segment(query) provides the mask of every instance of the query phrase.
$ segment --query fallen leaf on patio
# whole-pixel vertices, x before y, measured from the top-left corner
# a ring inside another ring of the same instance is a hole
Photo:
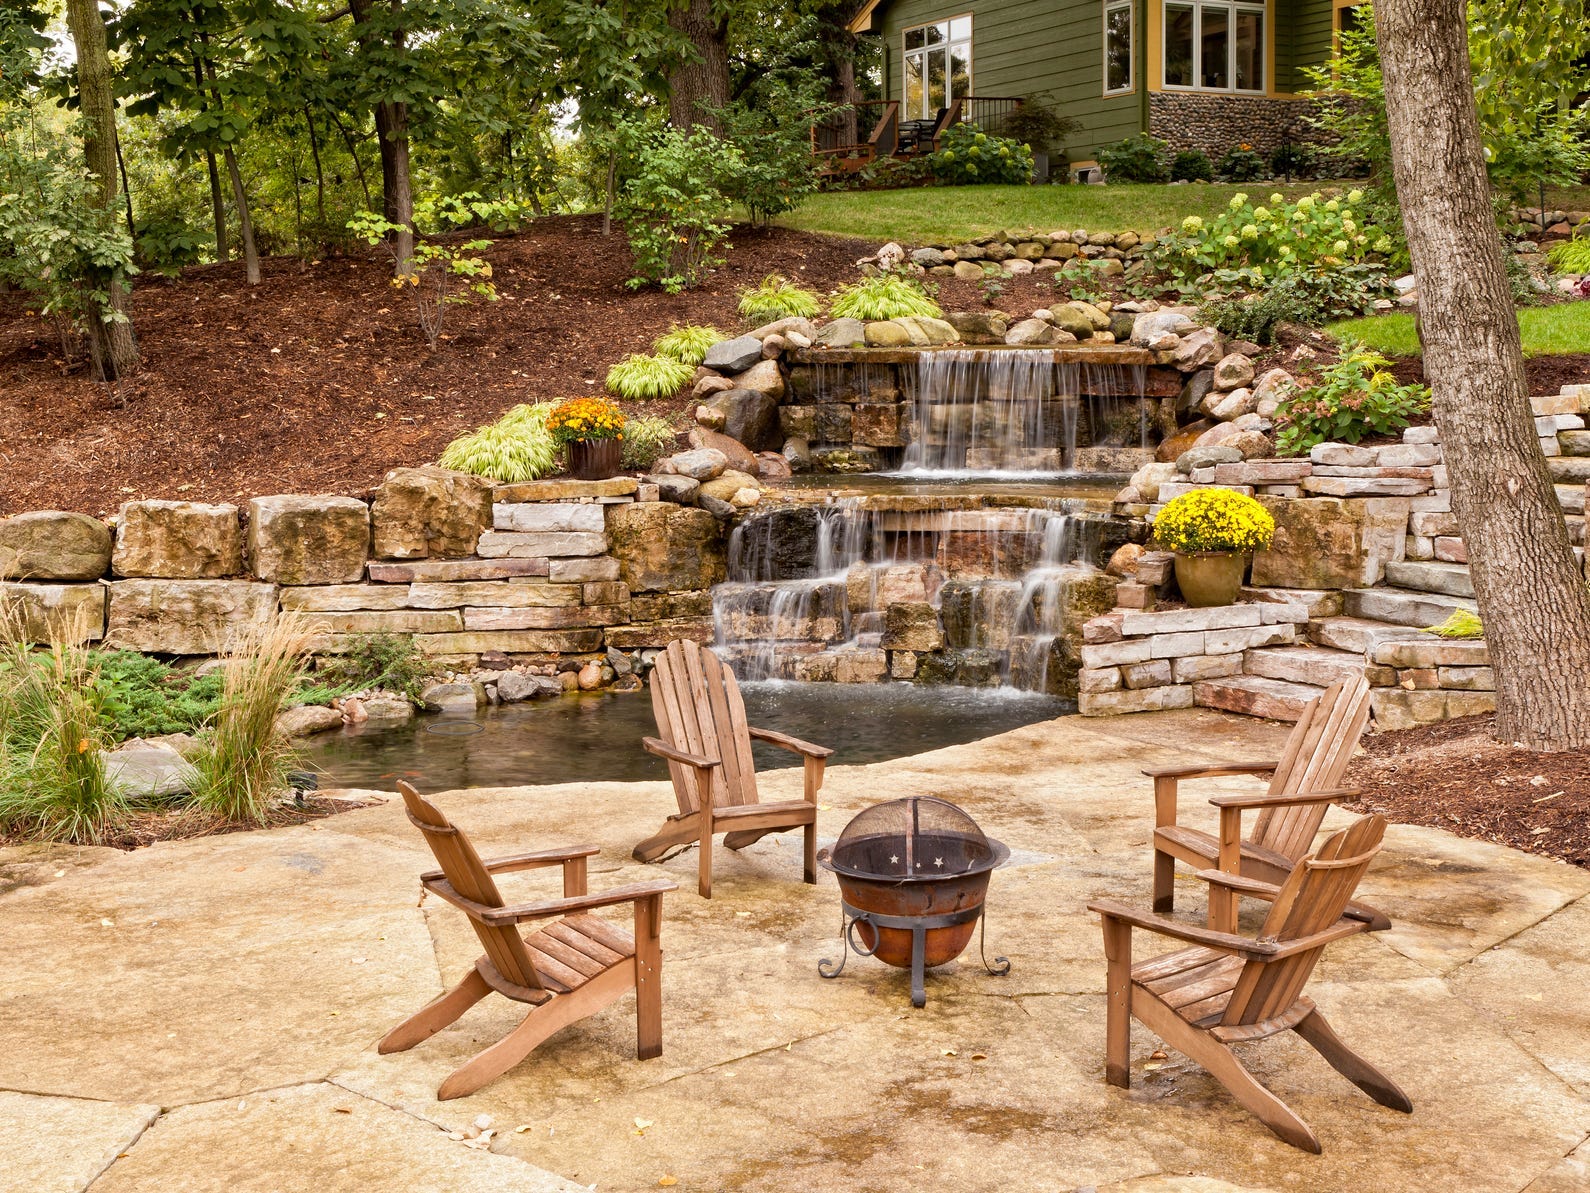
[[[953,1057],[957,1056],[957,1052],[952,1049],[946,1049],[941,1052],[942,1057]]]
[[[521,1124],[515,1128],[514,1134],[523,1133],[533,1129],[530,1124]]]
[[[648,1120],[640,1118],[633,1119],[636,1130],[636,1133],[643,1135],[646,1130],[654,1124],[652,1120]]]
[[[984,1053],[972,1053],[970,1059],[974,1061],[981,1061],[987,1059],[987,1055]]]
[[[335,1113],[352,1115],[352,1111],[351,1108],[343,1107],[333,1107]]]
[[[1144,1071],[1154,1071],[1163,1067],[1161,1063],[1152,1061],[1144,1063],[1143,1067]]]
[[[662,1187],[672,1187],[678,1185],[678,1179],[670,1175],[665,1175],[658,1179],[658,1185]]]
[[[1165,1050],[1157,1049],[1150,1054],[1149,1060],[1163,1060],[1168,1058],[1168,1054]]]

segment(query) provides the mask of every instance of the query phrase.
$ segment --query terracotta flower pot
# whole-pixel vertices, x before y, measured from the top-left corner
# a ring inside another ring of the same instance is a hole
[[[621,470],[622,444],[617,438],[596,440],[572,440],[567,445],[568,467],[573,478],[584,480],[601,480],[613,477]]]
[[[1176,553],[1174,557],[1175,576],[1184,598],[1192,607],[1208,607],[1232,604],[1237,596],[1245,575],[1249,559],[1248,554],[1232,552],[1202,552],[1193,554]]]

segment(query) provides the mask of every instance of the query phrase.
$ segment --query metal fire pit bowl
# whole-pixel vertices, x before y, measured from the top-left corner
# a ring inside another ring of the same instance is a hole
[[[992,871],[1009,859],[1009,848],[984,834],[968,814],[949,801],[928,797],[909,797],[880,804],[859,813],[847,826],[832,849],[819,852],[817,861],[837,876],[842,898],[842,941],[845,951],[837,965],[823,958],[818,971],[825,978],[839,977],[851,951],[911,971],[913,1006],[925,1006],[924,970],[949,963],[962,953],[983,916],[985,898]],[[983,953],[983,964],[990,974],[1007,974],[1011,963],[1001,956],[991,965]]]

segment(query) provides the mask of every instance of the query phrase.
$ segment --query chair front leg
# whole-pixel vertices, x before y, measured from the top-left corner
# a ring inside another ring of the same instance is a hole
[[[564,859],[562,865],[564,898],[587,895],[588,870],[586,857]]]
[[[1175,859],[1171,854],[1163,852],[1156,847],[1154,854],[1153,889],[1153,910],[1160,913],[1168,913],[1174,910],[1174,871]],[[1177,779],[1173,776],[1158,776],[1154,781],[1156,828],[1174,826],[1176,822],[1177,800]]]
[[[662,1049],[662,1008],[661,977],[662,957],[660,943],[662,900],[659,894],[637,900],[634,905],[635,981],[637,1008],[637,1056],[643,1060],[660,1056]]]
[[[813,807],[812,820],[804,828],[803,875],[805,883],[815,884],[817,880],[816,869],[817,836],[816,809],[819,792],[823,781],[826,759],[807,756],[804,760],[804,797]]]
[[[1131,1004],[1131,924],[1105,914],[1102,919],[1107,972],[1106,1080],[1109,1084],[1124,1088],[1130,1088],[1129,1061]]]
[[[1241,876],[1241,808],[1223,806],[1220,810],[1217,868],[1224,873]],[[1238,904],[1237,893],[1224,885],[1212,884],[1209,893],[1208,926],[1218,932],[1235,933],[1238,919]]]
[[[708,899],[712,898],[712,849],[715,826],[712,803],[706,802],[701,809],[698,868],[698,890],[701,897]]]

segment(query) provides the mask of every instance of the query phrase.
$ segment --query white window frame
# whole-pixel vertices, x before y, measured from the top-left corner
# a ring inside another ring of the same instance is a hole
[[[946,108],[952,107],[956,99],[966,97],[952,95],[950,91],[952,77],[949,68],[955,47],[960,47],[964,50],[967,66],[967,95],[975,94],[973,79],[974,62],[973,45],[975,30],[972,12],[964,12],[907,27],[901,32],[901,121],[931,119],[937,115],[937,108],[923,113],[908,111],[908,64],[911,57],[919,57],[923,62],[924,102],[930,102],[927,98],[926,81],[928,77],[926,64],[928,55],[932,52],[942,51],[945,55]],[[908,50],[906,38],[912,33],[934,26],[944,26],[946,39],[938,44]],[[954,23],[961,20],[967,21],[968,33],[963,39],[955,39],[949,35]]]
[[[1217,94],[1268,95],[1271,85],[1270,75],[1269,40],[1272,34],[1270,5],[1264,0],[1163,0],[1161,15],[1161,85],[1165,91]],[[1194,12],[1191,71],[1194,80],[1202,80],[1202,25],[1204,9],[1222,10],[1227,17],[1227,70],[1228,86],[1222,88],[1202,86],[1200,82],[1192,85],[1168,83],[1169,29],[1168,9],[1172,6],[1191,7]],[[1261,45],[1259,49],[1265,84],[1258,88],[1237,88],[1236,83],[1236,60],[1237,48],[1236,25],[1238,14],[1258,14],[1261,18]]]
[[[1136,65],[1138,58],[1138,43],[1136,13],[1136,0],[1105,0],[1103,11],[1103,96],[1112,97],[1135,93],[1137,89]],[[1110,40],[1110,19],[1112,14],[1124,8],[1128,13],[1128,82],[1125,87],[1113,89],[1109,88]]]

